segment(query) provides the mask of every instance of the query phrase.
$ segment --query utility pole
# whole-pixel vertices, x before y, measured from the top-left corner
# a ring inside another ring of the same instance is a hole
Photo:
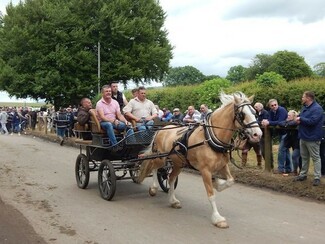
[[[97,83],[98,89],[98,94],[100,94],[100,43],[98,40],[98,85]]]

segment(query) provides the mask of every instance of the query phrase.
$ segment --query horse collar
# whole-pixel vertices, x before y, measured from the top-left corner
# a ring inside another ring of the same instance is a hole
[[[232,150],[233,149],[233,145],[228,143],[222,142],[214,133],[212,129],[213,127],[214,126],[210,124],[210,120],[211,114],[208,114],[206,120],[206,124],[204,124],[202,125],[204,129],[205,137],[209,145],[214,151],[218,152],[225,153]]]

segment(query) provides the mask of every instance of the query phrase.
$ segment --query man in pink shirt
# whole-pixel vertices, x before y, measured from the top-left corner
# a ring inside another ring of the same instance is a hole
[[[115,136],[114,129],[121,131],[125,130],[128,123],[124,116],[120,113],[120,107],[117,101],[112,98],[112,93],[110,85],[104,85],[101,90],[102,98],[96,103],[97,116],[101,126],[106,131],[112,145],[118,144]],[[128,134],[130,133],[132,129],[129,129]]]

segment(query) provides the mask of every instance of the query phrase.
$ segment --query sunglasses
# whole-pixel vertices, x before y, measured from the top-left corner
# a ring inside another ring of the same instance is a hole
[[[278,105],[276,104],[272,104],[271,107],[276,107]]]

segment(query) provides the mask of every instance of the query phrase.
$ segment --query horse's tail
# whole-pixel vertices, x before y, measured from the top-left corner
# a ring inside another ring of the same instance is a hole
[[[138,183],[144,182],[142,181],[152,172],[153,166],[153,160],[151,159],[146,160],[142,161],[139,174],[138,177]],[[156,133],[153,138],[153,139],[150,144],[141,154],[142,157],[145,157],[153,154],[153,149]]]

